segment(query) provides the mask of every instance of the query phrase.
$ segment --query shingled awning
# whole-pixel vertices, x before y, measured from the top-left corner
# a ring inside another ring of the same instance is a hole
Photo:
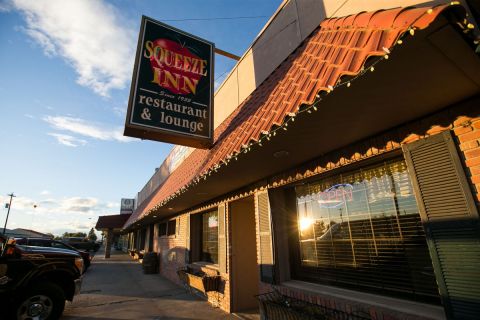
[[[464,8],[454,3],[435,7],[403,8],[360,13],[342,18],[327,19],[215,130],[214,145],[210,150],[196,149],[167,179],[155,192],[138,207],[123,228],[131,227],[134,223],[148,216],[167,216],[206,202],[225,194],[352,142],[441,108],[466,96],[474,95],[479,87],[463,81],[463,75],[446,66],[450,61],[437,52],[426,40],[441,43],[445,38],[461,50],[469,50],[467,61],[476,55],[466,45],[460,33],[469,31],[473,27],[466,21]],[[274,155],[282,150],[288,145],[295,158],[283,159]],[[431,92],[448,85],[453,86],[443,97],[435,97]],[[361,122],[367,121],[367,117],[383,121],[374,128]],[[430,33],[420,32],[435,24],[436,39]],[[418,101],[415,110],[404,110],[413,101]],[[395,95],[402,94],[402,99],[384,100]],[[449,71],[448,80],[440,75]],[[352,83],[360,75],[362,80]],[[422,74],[426,74],[422,80],[417,78]],[[380,71],[371,74],[375,67]],[[474,63],[473,71],[479,65]]]

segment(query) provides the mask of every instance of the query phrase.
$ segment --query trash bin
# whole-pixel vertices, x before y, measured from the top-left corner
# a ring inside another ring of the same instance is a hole
[[[153,274],[158,272],[158,258],[156,253],[154,252],[147,252],[149,253],[145,253],[143,258],[142,265],[144,274]]]

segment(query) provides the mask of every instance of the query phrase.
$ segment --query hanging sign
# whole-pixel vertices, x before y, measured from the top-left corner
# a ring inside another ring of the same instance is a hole
[[[142,18],[127,114],[124,135],[128,136],[165,142],[200,148],[209,148],[213,141],[213,84],[214,44],[144,16]]]

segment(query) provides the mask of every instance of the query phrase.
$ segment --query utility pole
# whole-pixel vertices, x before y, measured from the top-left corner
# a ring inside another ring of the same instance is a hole
[[[16,197],[13,192],[10,194],[7,195],[10,196],[10,201],[8,207],[7,215],[4,226],[3,231],[4,236],[5,234],[6,228],[9,216],[9,214],[10,210],[13,197]]]

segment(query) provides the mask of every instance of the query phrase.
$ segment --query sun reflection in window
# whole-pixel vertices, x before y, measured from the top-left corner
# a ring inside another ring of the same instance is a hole
[[[314,222],[315,221],[311,218],[307,217],[301,217],[299,221],[299,225],[300,231],[304,231],[310,227],[311,227]]]

